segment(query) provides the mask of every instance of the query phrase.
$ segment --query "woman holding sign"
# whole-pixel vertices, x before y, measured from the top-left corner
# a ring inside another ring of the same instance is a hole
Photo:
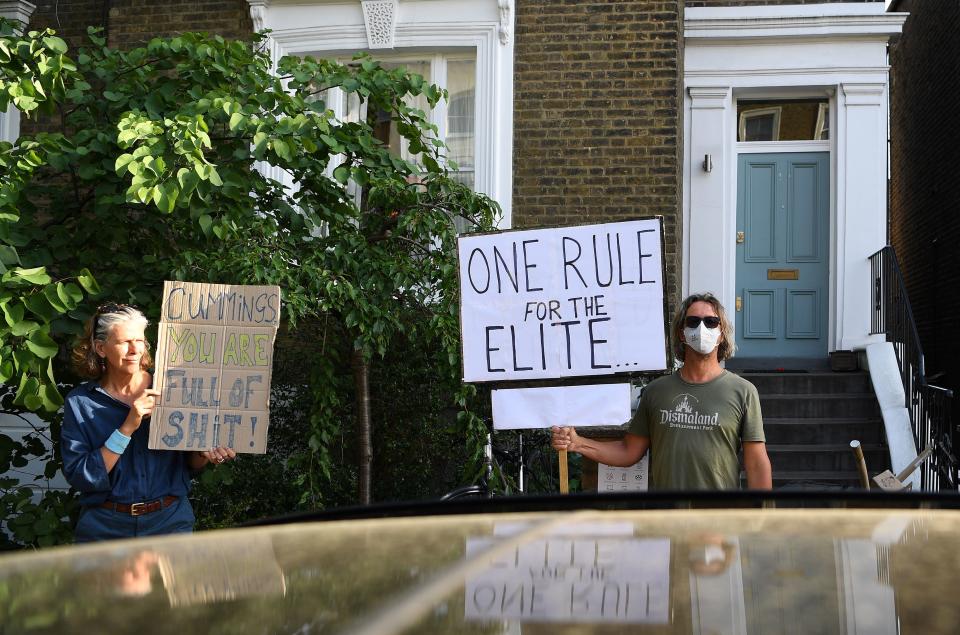
[[[76,541],[81,542],[192,531],[195,518],[188,497],[191,475],[209,462],[220,463],[235,458],[233,449],[219,447],[202,453],[148,450],[149,418],[160,393],[152,389],[151,358],[144,331],[148,323],[143,313],[131,306],[111,303],[101,306],[87,324],[84,335],[72,351],[76,371],[90,380],[70,392],[65,401],[61,441],[65,477],[80,493],[81,513],[75,532]]]

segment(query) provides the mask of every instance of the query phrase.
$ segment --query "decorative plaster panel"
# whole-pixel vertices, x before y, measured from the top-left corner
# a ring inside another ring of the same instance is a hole
[[[395,27],[399,8],[397,0],[363,0],[362,4],[364,20],[367,34],[369,49],[376,49],[393,48]]]

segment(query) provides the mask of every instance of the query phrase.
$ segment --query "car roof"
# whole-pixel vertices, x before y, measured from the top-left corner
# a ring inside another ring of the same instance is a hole
[[[680,497],[671,506],[656,497],[551,497],[470,505],[468,510],[430,505],[437,513],[396,515],[383,506],[285,518],[248,527],[51,549],[0,557],[0,620],[4,632],[55,633],[135,632],[140,633],[439,633],[776,632],[950,632],[960,621],[960,606],[946,593],[960,568],[960,517],[954,497],[849,497],[821,499],[817,505],[798,497],[744,497]]]

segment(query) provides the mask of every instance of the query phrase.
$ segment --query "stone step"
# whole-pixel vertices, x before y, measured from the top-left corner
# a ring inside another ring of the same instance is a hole
[[[851,489],[862,489],[858,473],[853,471],[820,471],[816,472],[803,470],[795,471],[778,471],[774,469],[772,476],[774,489],[799,490],[828,490]],[[741,489],[747,489],[747,482],[745,473],[741,471]]]
[[[803,471],[786,472],[773,472],[773,484],[775,489],[806,490],[841,489],[862,489],[858,473],[853,471],[831,472],[811,472]]]
[[[855,457],[848,443],[840,444],[766,445],[774,473],[783,472],[791,473],[805,471],[818,474],[825,472],[856,472],[857,468]],[[889,453],[885,446],[878,444],[861,444],[868,470],[871,475],[889,468]]]
[[[881,413],[876,396],[872,393],[825,394],[827,393],[775,395],[760,394],[761,406],[763,416],[773,418],[835,418],[850,419],[879,418]]]
[[[826,418],[772,417],[764,416],[764,430],[768,444],[839,444],[848,443],[853,440],[860,440],[863,444],[874,443],[879,444],[885,442],[885,433],[881,419],[866,418],[860,419],[853,418],[841,419]]]
[[[766,373],[744,372],[739,374],[755,385],[759,393],[763,395],[788,394],[811,394],[869,393],[873,390],[869,374],[865,372],[836,373],[831,372],[783,373]]]

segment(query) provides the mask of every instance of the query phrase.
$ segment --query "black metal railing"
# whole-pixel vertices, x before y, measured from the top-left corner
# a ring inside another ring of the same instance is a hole
[[[918,333],[894,249],[890,245],[871,255],[872,299],[871,333],[884,334],[895,350],[905,394],[905,405],[908,409],[918,453],[931,444],[934,448],[933,456],[920,467],[921,489],[927,491],[956,491],[958,487],[958,460],[954,452],[955,432],[952,422],[952,391],[927,383],[923,354]]]

